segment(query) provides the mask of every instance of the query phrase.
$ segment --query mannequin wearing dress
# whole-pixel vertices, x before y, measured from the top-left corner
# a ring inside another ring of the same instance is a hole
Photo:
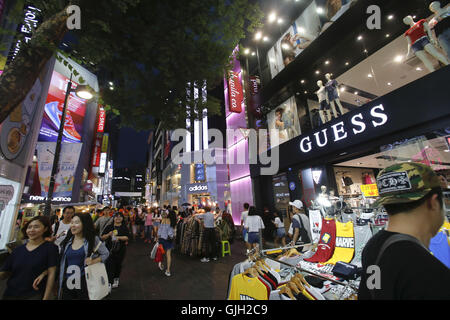
[[[338,85],[337,81],[331,78],[331,74],[328,72],[325,76],[328,81],[325,86],[327,93],[327,103],[331,105],[331,108],[333,112],[333,115],[336,119],[338,116],[336,111],[335,102],[339,109],[342,116],[344,113],[342,105],[340,101],[339,94]]]
[[[318,97],[318,99],[320,107],[319,112],[322,123],[323,124],[331,120],[330,106],[327,102],[326,95],[326,90],[321,80],[317,81],[317,83],[319,90],[315,92]]]
[[[437,48],[437,44],[435,40],[432,36],[431,30],[426,20],[424,18],[416,23],[411,16],[408,16],[403,19],[404,24],[411,26],[404,34],[407,39],[408,43],[408,51],[407,55],[408,57],[411,49],[412,48],[415,54],[423,63],[427,69],[431,72],[435,71],[432,61],[428,58],[427,53],[435,58],[441,62],[445,65],[448,65],[449,63],[447,59]]]

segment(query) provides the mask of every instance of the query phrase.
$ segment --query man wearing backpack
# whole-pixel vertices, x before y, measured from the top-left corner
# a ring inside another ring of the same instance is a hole
[[[359,300],[421,300],[425,299],[440,300],[450,300],[450,292],[448,286],[450,279],[450,270],[428,251],[430,241],[438,232],[444,221],[443,194],[439,179],[433,170],[424,164],[409,162],[405,162],[388,167],[380,172],[377,178],[377,184],[380,197],[374,205],[383,205],[389,216],[388,229],[380,231],[373,236],[366,245],[362,253],[362,273],[358,296]]]
[[[59,247],[62,242],[67,234],[70,228],[71,221],[75,212],[75,208],[72,206],[66,206],[63,211],[63,218],[62,220],[56,219],[54,224],[52,226],[52,236],[51,241],[52,241]]]

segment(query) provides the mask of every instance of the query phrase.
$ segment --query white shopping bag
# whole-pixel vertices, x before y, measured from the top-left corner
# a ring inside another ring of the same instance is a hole
[[[101,262],[91,265],[85,267],[85,274],[88,292],[89,298],[91,300],[101,300],[109,294],[109,285],[107,271],[104,263]],[[101,241],[97,246],[93,253],[94,254],[98,249],[101,244]]]

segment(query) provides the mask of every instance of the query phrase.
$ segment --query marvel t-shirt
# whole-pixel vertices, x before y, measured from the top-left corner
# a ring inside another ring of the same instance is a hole
[[[423,247],[411,241],[400,241],[389,246],[384,252],[379,262],[380,274],[380,289],[371,290],[373,292],[375,300],[450,300],[450,291],[448,287],[450,283],[450,270]],[[379,252],[386,239],[398,233],[382,230],[371,238],[364,249],[362,255],[362,262],[363,270],[358,295],[358,300],[371,300],[372,298],[369,290],[367,287],[367,280],[372,274],[367,273],[368,266],[375,264]]]
[[[322,228],[319,242],[318,247],[316,253],[312,257],[308,259],[303,259],[306,261],[315,263],[328,261],[332,256],[334,252],[335,247],[336,233],[336,224],[334,219],[322,219]]]

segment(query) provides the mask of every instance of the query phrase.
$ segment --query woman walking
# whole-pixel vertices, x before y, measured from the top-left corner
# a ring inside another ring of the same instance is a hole
[[[158,208],[156,209],[155,209],[153,217],[153,227],[154,237],[156,238],[158,235],[158,230],[161,223],[162,218],[161,216],[161,212],[159,208]]]
[[[161,224],[158,230],[158,235],[159,243],[163,246],[165,253],[166,251],[167,267],[165,274],[167,276],[172,276],[170,271],[172,259],[171,258],[171,252],[174,246],[173,244],[174,234],[175,234],[174,229],[176,225],[176,216],[167,214],[167,212],[162,212],[162,219]],[[161,261],[158,265],[161,271],[165,269]]]
[[[256,249],[258,251],[259,244],[260,240],[260,230],[265,228],[262,218],[257,214],[257,210],[254,206],[250,206],[248,213],[248,216],[245,223],[244,227],[247,229],[248,233],[248,242],[251,246],[251,247]]]
[[[153,211],[151,210],[147,211],[146,209],[145,222],[145,238],[144,242],[147,243],[151,243],[153,239],[152,235],[153,229]]]
[[[117,288],[119,285],[119,280],[123,261],[125,257],[126,251],[126,242],[128,241],[129,233],[128,229],[124,222],[124,217],[122,213],[116,212],[114,215],[114,223],[106,227],[102,236],[101,239],[106,242],[106,246],[110,253],[108,260],[106,261],[106,265],[108,276],[109,281],[113,288]]]
[[[51,237],[51,226],[49,218],[44,216],[38,216],[31,219],[22,230],[24,239],[28,239],[27,243],[16,248],[8,258],[0,271],[0,280],[8,279],[7,285],[3,297],[6,300],[50,300],[56,276],[56,269],[58,262],[58,247],[51,242],[45,241],[45,238]]]
[[[85,267],[97,263],[101,262],[105,263],[109,255],[108,250],[105,245],[101,243],[96,253],[91,257],[94,250],[101,241],[95,234],[95,230],[93,222],[89,214],[76,213],[72,219],[70,230],[61,245],[61,257],[59,279],[59,283],[58,298],[65,300],[89,300],[85,275]]]
[[[275,226],[276,229],[275,234],[275,246],[278,247],[280,240],[283,247],[286,246],[285,235],[286,237],[285,227],[283,221],[282,221],[278,212],[276,212],[274,213],[275,217],[274,221],[272,222]]]

